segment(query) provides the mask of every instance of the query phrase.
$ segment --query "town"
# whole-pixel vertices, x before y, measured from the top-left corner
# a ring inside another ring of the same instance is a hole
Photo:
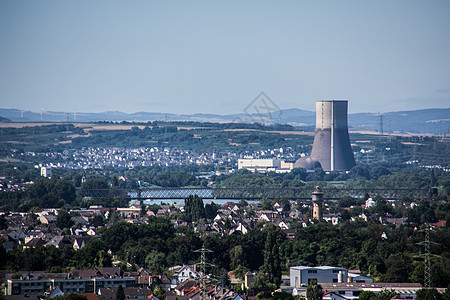
[[[380,197],[341,201],[337,204],[323,200],[323,192],[317,187],[311,194],[312,202],[280,200],[246,201],[229,201],[220,205],[194,197],[189,197],[182,203],[171,204],[131,201],[128,207],[103,207],[96,204],[86,208],[33,210],[29,212],[16,212],[2,213],[0,220],[3,243],[2,268],[17,268],[14,273],[5,274],[5,293],[7,298],[44,295],[50,298],[66,294],[95,295],[96,299],[108,299],[121,287],[127,298],[140,297],[174,299],[195,299],[205,296],[216,299],[240,299],[266,290],[267,279],[261,282],[262,267],[266,266],[267,246],[271,234],[276,235],[280,251],[277,255],[278,268],[270,271],[281,273],[276,285],[280,294],[306,296],[308,286],[316,279],[324,291],[323,299],[352,299],[360,297],[363,293],[388,291],[403,298],[414,298],[422,288],[421,282],[410,282],[412,274],[421,278],[419,270],[423,270],[420,264],[411,274],[403,274],[410,266],[398,269],[398,265],[385,266],[386,271],[374,269],[369,262],[359,264],[363,270],[346,269],[341,265],[355,266],[354,258],[344,256],[342,261],[328,257],[325,251],[332,251],[335,256],[337,249],[328,249],[332,244],[347,249],[348,245],[341,245],[342,238],[352,238],[343,233],[347,225],[377,232],[377,236],[370,237],[376,245],[388,244],[394,240],[415,248],[409,241],[398,241],[396,235],[408,228],[424,224],[436,235],[448,234],[446,220],[439,220],[427,202],[407,201],[403,200],[389,201]],[[286,251],[311,235],[314,241],[320,232],[344,235],[327,238],[315,246],[304,244],[309,254],[299,249],[290,253]],[[143,236],[137,236],[132,244],[127,232],[147,231],[148,243]],[[169,241],[178,245],[144,245],[165,237]],[[434,270],[441,268],[443,284],[448,280],[448,270],[433,263]],[[447,206],[446,201],[434,201],[434,210]],[[249,257],[244,251],[259,251],[261,257]],[[376,248],[358,250],[367,255]],[[214,249],[228,240],[232,245]],[[247,249],[254,242],[258,244],[259,249]],[[259,241],[250,242],[255,234],[259,235]],[[414,232],[415,239],[426,235]],[[19,253],[27,255],[17,261]],[[206,248],[203,257],[197,253]],[[225,260],[218,258],[223,255],[230,257]],[[445,287],[436,290],[444,294]],[[297,267],[294,262],[305,263]],[[259,271],[254,267],[262,263]],[[331,262],[340,266],[329,266]],[[181,246],[185,249],[172,250]],[[449,242],[443,238],[440,243]],[[65,261],[59,260],[61,254]],[[75,269],[81,266],[89,268]]]

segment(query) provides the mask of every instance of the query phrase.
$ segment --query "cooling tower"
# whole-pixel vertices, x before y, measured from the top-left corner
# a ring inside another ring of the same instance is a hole
[[[311,159],[320,162],[321,166],[324,171],[343,171],[350,170],[355,164],[354,156],[350,144],[347,121],[347,110],[348,102],[345,100],[333,100],[329,101],[316,101],[316,124],[315,135],[311,155]]]

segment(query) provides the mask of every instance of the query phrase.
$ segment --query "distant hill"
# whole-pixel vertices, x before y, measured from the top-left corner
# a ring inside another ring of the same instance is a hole
[[[0,116],[0,123],[8,123],[12,121],[8,119]]]
[[[383,126],[383,133],[400,133],[404,132],[415,133],[450,134],[450,108],[446,109],[427,109],[408,111],[391,112],[385,113],[381,117],[379,114],[359,113],[349,115],[349,125],[355,129],[370,130],[381,131],[381,119]]]
[[[76,113],[78,114],[59,112],[45,112],[41,114],[40,112],[23,111],[16,109],[0,109],[0,122],[6,122],[10,120],[17,122],[37,122],[41,121],[50,122],[87,122],[110,121],[118,122],[125,121],[145,122],[152,121],[188,121],[211,122],[227,123],[231,122],[246,123],[262,122],[266,124],[290,124],[296,126],[308,127],[315,126],[315,112],[295,108],[269,112],[262,111],[260,115],[251,115],[243,113],[226,115],[212,114],[200,114],[182,115],[169,113],[139,112],[129,114],[117,111],[110,111],[99,113]],[[400,133],[404,132],[415,133],[446,134],[450,134],[450,108],[443,109],[427,109],[384,113],[382,116],[383,133]],[[379,131],[381,128],[381,115],[373,113],[356,113],[354,114],[349,114],[349,128],[355,130],[364,130]]]

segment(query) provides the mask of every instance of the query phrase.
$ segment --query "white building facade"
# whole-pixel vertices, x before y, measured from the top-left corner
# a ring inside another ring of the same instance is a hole
[[[290,280],[291,286],[297,288],[302,286],[306,286],[313,281],[315,281],[319,283],[324,282],[336,283],[341,282],[347,282],[348,274],[348,270],[343,268],[328,266],[311,267],[305,266],[295,266],[290,268]]]

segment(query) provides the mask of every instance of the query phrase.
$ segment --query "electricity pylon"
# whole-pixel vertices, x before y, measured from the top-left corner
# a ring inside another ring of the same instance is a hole
[[[424,288],[431,288],[432,286],[432,282],[431,261],[431,257],[441,257],[438,255],[432,255],[431,252],[431,248],[430,233],[431,229],[429,225],[424,229],[419,231],[425,232],[425,240],[417,244],[425,246],[424,247],[424,253],[416,257],[424,258]]]
[[[204,245],[203,245],[201,249],[193,251],[201,253],[201,256],[200,263],[199,263],[195,265],[199,265],[201,273],[200,285],[201,293],[200,298],[203,299],[207,299],[206,286],[206,265],[213,266],[213,265],[206,262],[206,253],[210,253],[214,251],[212,251],[208,249],[207,250]]]

